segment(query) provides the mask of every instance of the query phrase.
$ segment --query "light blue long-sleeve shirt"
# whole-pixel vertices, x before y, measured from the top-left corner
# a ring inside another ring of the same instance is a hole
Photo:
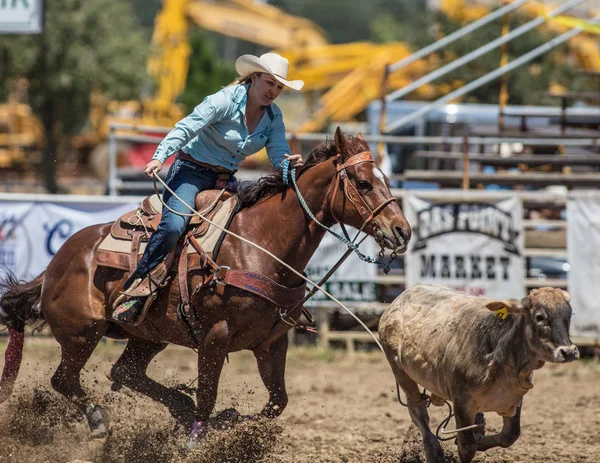
[[[282,170],[281,162],[285,159],[285,154],[290,154],[290,149],[285,137],[285,129],[281,111],[273,102],[268,106],[253,133],[249,134],[244,119],[249,84],[226,87],[214,94],[206,97],[203,102],[194,109],[192,113],[177,123],[159,145],[152,159],[157,159],[163,162],[170,156],[181,150],[189,154],[199,161],[213,165],[221,166],[233,171],[238,169],[246,157],[255,153],[265,147],[270,161],[276,169]]]

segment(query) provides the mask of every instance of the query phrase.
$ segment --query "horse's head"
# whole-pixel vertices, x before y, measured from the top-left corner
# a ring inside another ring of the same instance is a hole
[[[411,236],[411,228],[391,192],[389,181],[377,165],[369,151],[368,144],[362,135],[347,138],[338,127],[335,134],[335,147],[337,154],[334,163],[336,170],[336,177],[331,196],[331,212],[336,220],[360,229],[373,236],[380,245],[400,253],[405,251]]]

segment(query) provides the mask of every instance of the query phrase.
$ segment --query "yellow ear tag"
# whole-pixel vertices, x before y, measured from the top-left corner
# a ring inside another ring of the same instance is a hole
[[[494,313],[494,317],[500,318],[500,319],[504,320],[506,319],[508,314],[508,310],[506,306],[505,306],[500,309],[496,310]]]

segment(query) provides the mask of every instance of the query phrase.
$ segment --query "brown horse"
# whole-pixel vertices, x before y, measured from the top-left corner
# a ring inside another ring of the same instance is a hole
[[[41,276],[29,283],[19,283],[9,277],[0,288],[6,291],[0,302],[0,322],[8,325],[17,347],[9,345],[3,380],[0,384],[0,402],[10,395],[20,360],[24,324],[28,321],[45,320],[61,347],[61,363],[50,381],[54,389],[77,404],[87,417],[93,436],[104,436],[108,427],[105,411],[90,401],[80,384],[80,373],[102,336],[129,339],[126,349],[111,370],[112,387],[124,385],[148,395],[168,406],[172,414],[190,428],[194,417],[193,435],[202,436],[216,401],[219,378],[227,353],[247,349],[253,350],[261,377],[269,393],[269,400],[261,412],[262,416],[275,417],[281,414],[288,402],[284,377],[288,338],[283,335],[257,348],[281,319],[277,307],[266,299],[229,285],[221,295],[210,285],[195,293],[191,302],[201,326],[199,336],[194,337],[184,322],[178,316],[176,308],[179,296],[176,281],[162,291],[143,322],[138,326],[119,325],[111,319],[111,308],[127,276],[127,272],[98,266],[94,258],[97,248],[110,229],[110,223],[88,227],[74,234],[59,250]],[[381,245],[399,252],[405,252],[411,233],[409,225],[390,193],[389,183],[368,152],[368,145],[362,136],[345,136],[337,129],[333,143],[312,152],[297,179],[298,189],[318,221],[330,227],[337,220],[360,229],[366,221],[365,231],[375,237]],[[244,206],[231,223],[230,230],[267,249],[302,273],[326,231],[305,213],[294,190],[283,182],[281,173],[275,173],[241,192]],[[195,414],[193,400],[181,392],[162,386],[146,376],[147,365],[169,342],[198,350],[198,381]],[[259,272],[286,287],[296,287],[303,282],[299,277],[259,250],[228,235],[224,241],[217,263],[231,268]],[[189,286],[195,288],[203,276],[194,275]]]

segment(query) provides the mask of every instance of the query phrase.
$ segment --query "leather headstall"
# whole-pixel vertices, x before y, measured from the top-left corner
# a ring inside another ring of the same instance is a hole
[[[334,204],[341,183],[343,192],[348,199],[354,206],[364,220],[360,230],[364,229],[365,224],[372,222],[373,228],[378,228],[373,219],[378,214],[390,203],[396,202],[396,198],[392,196],[384,201],[374,209],[372,209],[358,191],[352,182],[350,182],[346,170],[349,167],[355,166],[360,163],[369,162],[375,163],[374,159],[369,151],[364,151],[353,156],[345,162],[342,162],[343,158],[341,153],[338,153],[335,159],[336,171],[336,180],[333,193],[331,198],[330,209],[332,215],[337,222],[342,222],[335,216],[334,209]]]

